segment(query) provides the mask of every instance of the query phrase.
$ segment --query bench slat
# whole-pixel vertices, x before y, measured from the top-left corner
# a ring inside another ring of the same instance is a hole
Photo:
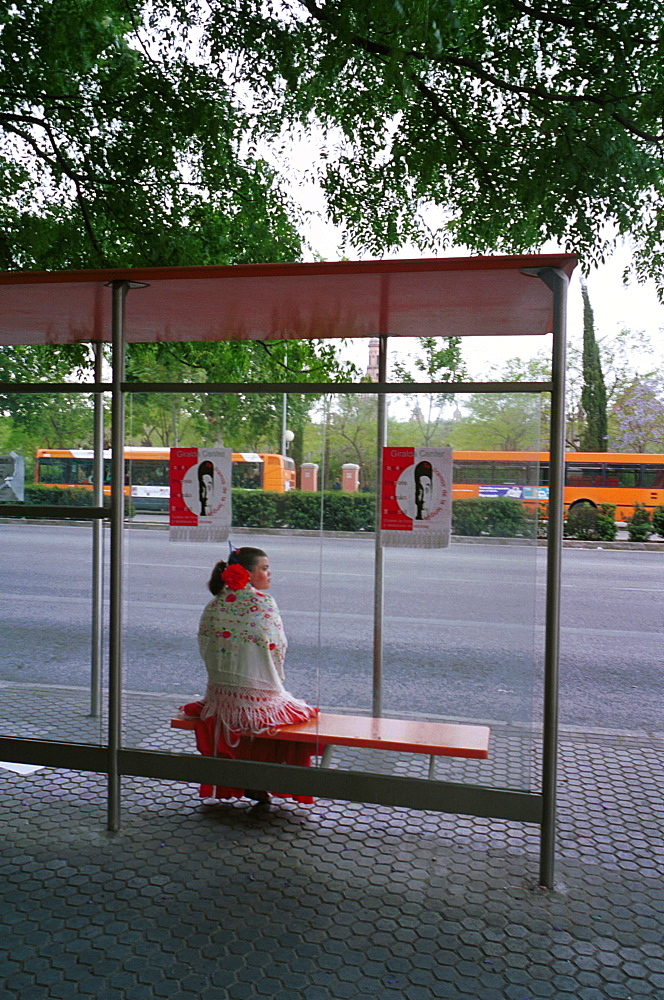
[[[490,727],[461,724],[436,723],[420,721],[320,713],[318,717],[297,725],[284,727],[271,734],[260,734],[265,738],[299,742],[313,743],[321,747],[332,745],[372,748],[433,755],[486,759],[488,755]],[[172,728],[195,729],[197,720],[174,718],[171,723]]]

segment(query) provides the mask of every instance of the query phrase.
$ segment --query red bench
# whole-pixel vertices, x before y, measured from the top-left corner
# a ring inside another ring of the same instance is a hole
[[[431,759],[429,772],[431,777],[435,756],[450,756],[485,760],[488,756],[490,728],[483,726],[343,715],[320,713],[317,717],[305,723],[285,727],[262,736],[269,739],[302,742],[313,745],[323,751],[323,767],[327,764],[332,746],[359,747],[429,755]],[[172,729],[195,730],[198,719],[176,717],[171,722]]]

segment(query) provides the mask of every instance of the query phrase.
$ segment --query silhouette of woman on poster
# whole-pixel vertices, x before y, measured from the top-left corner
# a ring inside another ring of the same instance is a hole
[[[414,473],[415,483],[415,492],[416,520],[423,520],[427,518],[430,512],[430,508],[432,496],[432,480],[433,472],[431,463],[427,461],[421,461],[415,467]]]
[[[214,468],[213,463],[209,460],[205,460],[199,464],[198,469],[199,494],[200,508],[200,516],[209,516],[213,497],[214,483]]]

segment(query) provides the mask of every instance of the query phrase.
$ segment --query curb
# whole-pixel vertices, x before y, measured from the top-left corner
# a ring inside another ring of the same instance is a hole
[[[286,535],[300,537],[319,537],[343,539],[356,538],[375,539],[375,531],[337,531],[302,529],[236,526],[232,529],[234,534],[265,535]],[[664,552],[664,540],[651,542],[634,542],[625,540],[609,541],[594,541],[571,539],[563,539],[563,548]],[[479,545],[515,545],[532,544],[533,539],[480,536],[462,536],[452,535],[451,540],[458,544]],[[93,521],[66,520],[26,518],[0,518],[0,524],[26,525],[31,524],[84,527],[89,526]],[[169,527],[168,523],[125,520],[125,530],[167,531]],[[536,542],[537,547],[546,548],[548,541],[544,538],[538,538]]]

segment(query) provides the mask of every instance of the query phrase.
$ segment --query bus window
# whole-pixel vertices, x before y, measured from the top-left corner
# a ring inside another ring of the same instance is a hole
[[[566,485],[570,486],[585,487],[602,486],[602,466],[598,464],[577,464],[567,463],[566,468]]]
[[[494,482],[499,482],[503,484],[516,485],[521,485],[523,482],[523,467],[519,465],[505,462],[506,463],[496,463],[494,471]]]
[[[240,461],[242,462],[233,462],[232,467],[232,486],[235,488],[250,489],[262,489],[263,481],[263,462]]]
[[[74,473],[76,477],[76,481],[78,485],[90,485],[93,481],[93,459],[78,459],[73,461],[74,469]]]
[[[45,458],[43,457],[39,459],[39,482],[43,484],[64,484],[68,485],[72,482],[71,477],[72,472],[70,459],[52,458]]]
[[[643,487],[651,489],[664,489],[664,465],[643,465]]]
[[[640,486],[641,472],[641,466],[632,464],[608,464],[605,466],[606,484],[607,487],[628,487],[632,488]]]
[[[454,471],[453,478],[454,482],[462,484],[490,484],[494,482],[493,473],[493,463],[489,461],[483,461],[458,461],[454,463]]]
[[[537,485],[537,463],[533,462],[515,463],[506,463],[497,463],[496,470],[502,482],[520,485]]]
[[[92,483],[93,463],[91,459],[74,458],[65,456],[61,457],[39,457],[38,481],[43,484],[72,485],[87,485]]]
[[[297,480],[295,462],[291,457],[284,457],[284,489],[286,490],[295,489]]]
[[[160,461],[140,459],[132,459],[128,462],[130,478],[133,485],[158,486],[169,486],[169,465],[168,461]]]
[[[530,462],[490,461],[460,460],[454,463],[454,482],[460,484],[497,485],[537,485],[537,465],[536,461]]]

